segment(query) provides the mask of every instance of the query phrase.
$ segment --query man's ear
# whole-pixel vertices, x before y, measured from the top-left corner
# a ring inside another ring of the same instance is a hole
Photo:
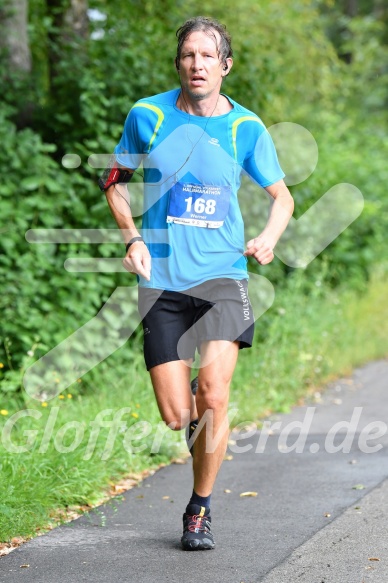
[[[230,57],[226,59],[225,60],[222,67],[222,76],[224,77],[228,75],[233,65],[233,59]]]
[[[176,70],[179,72],[179,62],[177,56],[174,61]]]

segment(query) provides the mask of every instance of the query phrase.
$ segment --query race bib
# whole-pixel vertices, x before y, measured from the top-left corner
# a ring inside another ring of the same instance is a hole
[[[171,188],[167,216],[167,222],[199,227],[218,228],[222,226],[227,215],[229,208],[231,193],[231,186],[221,186],[181,183],[178,182]]]

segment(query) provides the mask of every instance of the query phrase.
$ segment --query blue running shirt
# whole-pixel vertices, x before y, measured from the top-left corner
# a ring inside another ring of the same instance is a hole
[[[171,91],[138,101],[129,112],[121,139],[115,150],[117,161],[125,167],[136,169],[142,164],[144,173],[144,187],[142,233],[152,258],[150,282],[139,277],[139,286],[176,291],[182,291],[211,279],[226,277],[239,280],[247,278],[246,259],[244,255],[244,227],[237,195],[243,171],[263,188],[284,178],[271,137],[259,117],[228,97],[233,109],[224,115],[209,117],[194,116],[180,110],[176,104],[181,89]]]

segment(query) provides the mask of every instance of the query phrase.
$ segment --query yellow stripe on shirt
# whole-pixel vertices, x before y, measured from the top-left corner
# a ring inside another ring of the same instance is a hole
[[[148,152],[150,151],[152,144],[155,139],[157,135],[157,133],[164,119],[164,114],[161,109],[153,105],[146,103],[138,103],[133,106],[133,108],[138,107],[143,107],[152,111],[157,114],[158,117],[157,122],[155,126],[153,134],[148,145]]]
[[[236,160],[237,158],[237,132],[238,126],[242,123],[246,121],[254,121],[260,124],[265,128],[264,124],[263,123],[258,117],[252,116],[245,116],[238,119],[233,123],[232,128],[232,135],[234,154]]]

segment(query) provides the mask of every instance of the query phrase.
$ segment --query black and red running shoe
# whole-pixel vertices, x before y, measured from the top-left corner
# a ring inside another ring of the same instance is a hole
[[[208,508],[194,504],[187,505],[186,511],[183,515],[183,534],[181,540],[183,549],[188,551],[203,550],[209,550],[215,547],[214,537],[211,531],[211,525],[210,508]]]

